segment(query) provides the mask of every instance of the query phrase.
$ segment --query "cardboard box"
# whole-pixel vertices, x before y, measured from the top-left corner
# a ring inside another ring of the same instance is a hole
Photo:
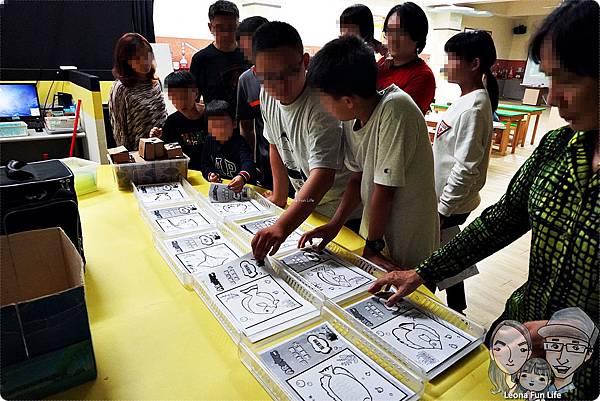
[[[86,306],[83,279],[83,262],[75,247],[60,227],[30,231],[0,237],[1,319],[0,334],[1,370],[0,393],[4,399],[35,399],[55,393],[94,379],[97,373]]]
[[[111,159],[115,164],[126,163],[130,162],[129,154],[127,149],[123,146],[119,146],[119,147],[108,149],[108,153]]]
[[[183,156],[183,152],[181,146],[177,143],[170,143],[164,145],[167,154],[167,158],[169,159],[182,158]]]

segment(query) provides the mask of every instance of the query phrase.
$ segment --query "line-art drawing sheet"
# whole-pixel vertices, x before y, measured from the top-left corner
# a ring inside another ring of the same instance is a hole
[[[212,230],[197,234],[170,239],[163,242],[167,251],[178,263],[181,267],[191,274],[195,274],[205,270],[215,268],[239,257],[240,254],[236,247],[226,240],[218,230]]]
[[[249,201],[249,187],[243,187],[241,191],[237,193],[233,191],[229,188],[227,184],[215,183],[211,183],[209,189],[209,200],[212,202],[219,202],[242,201]]]
[[[216,300],[216,304],[223,309],[236,325],[254,342],[311,318],[319,313],[317,308],[292,289],[282,278],[278,277],[267,262],[260,265],[250,253],[200,275],[204,285]]]
[[[265,218],[260,218],[256,220],[245,223],[240,225],[245,231],[249,233],[253,236],[259,231],[270,226],[274,225],[278,218],[279,217],[267,217]],[[300,229],[296,229],[291,233],[285,241],[281,244],[280,249],[287,249],[296,247],[304,231]]]
[[[206,228],[212,224],[211,218],[209,217],[194,204],[187,204],[181,206],[164,208],[153,210],[150,213],[151,218],[156,222],[163,232],[171,234]]]
[[[189,199],[189,196],[178,181],[173,183],[159,184],[141,185],[137,187],[140,198],[143,203],[147,205],[159,204],[167,202],[180,201]]]
[[[345,308],[351,315],[400,353],[420,367],[427,373],[429,373],[443,364],[448,364],[439,373],[456,361],[451,358],[476,341],[474,337],[447,322],[442,323],[440,318],[424,312],[416,305],[406,299],[389,308],[380,297],[371,297]]]
[[[337,300],[341,297],[354,295],[357,289],[362,288],[366,285],[375,281],[375,277],[370,274],[340,258],[326,250],[322,252],[307,248],[298,251],[281,259],[285,266],[295,271],[324,295],[328,298]]]
[[[242,215],[250,213],[254,213],[266,210],[266,208],[255,200],[248,201],[234,201],[218,203],[210,203],[210,206],[214,209],[216,213],[223,217]]]
[[[300,401],[401,401],[415,394],[410,389],[392,376],[338,333],[329,323],[324,323],[262,352],[259,356],[264,366],[276,376],[282,384],[289,387]]]

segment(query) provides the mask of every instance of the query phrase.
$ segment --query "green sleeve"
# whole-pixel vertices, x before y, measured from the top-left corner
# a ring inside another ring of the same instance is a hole
[[[547,134],[538,147],[517,172],[511,181],[506,192],[498,202],[484,210],[481,215],[448,243],[436,251],[416,268],[417,273],[422,277],[425,282],[437,282],[456,275],[466,268],[480,261],[511,243],[531,229],[528,210],[528,201],[532,184],[538,175],[544,162],[552,155],[555,140],[560,134],[562,130],[556,130]]]

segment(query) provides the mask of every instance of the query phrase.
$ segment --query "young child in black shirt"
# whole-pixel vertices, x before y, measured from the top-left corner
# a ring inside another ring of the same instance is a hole
[[[208,123],[209,136],[203,148],[201,169],[204,177],[211,182],[221,182],[222,178],[231,179],[229,188],[236,192],[240,192],[245,184],[254,180],[255,168],[252,151],[246,141],[242,138],[236,125],[233,108],[228,102],[221,100],[214,100],[206,105],[205,112]]]
[[[150,136],[160,137],[165,143],[178,142],[183,151],[190,159],[189,168],[199,170],[201,166],[202,148],[208,136],[207,123],[204,114],[204,106],[199,100],[200,95],[192,74],[187,71],[175,71],[166,76],[164,83],[170,99],[177,111],[168,116],[162,128],[156,127],[151,129]]]

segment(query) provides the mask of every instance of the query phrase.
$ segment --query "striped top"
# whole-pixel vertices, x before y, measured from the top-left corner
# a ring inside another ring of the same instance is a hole
[[[121,81],[116,80],[111,88],[109,102],[109,109],[113,133],[117,146],[125,146],[129,151],[137,150],[140,138],[147,137],[152,127],[162,127],[166,119],[167,115],[166,108],[160,83],[145,83],[136,85],[133,87],[126,87]]]

